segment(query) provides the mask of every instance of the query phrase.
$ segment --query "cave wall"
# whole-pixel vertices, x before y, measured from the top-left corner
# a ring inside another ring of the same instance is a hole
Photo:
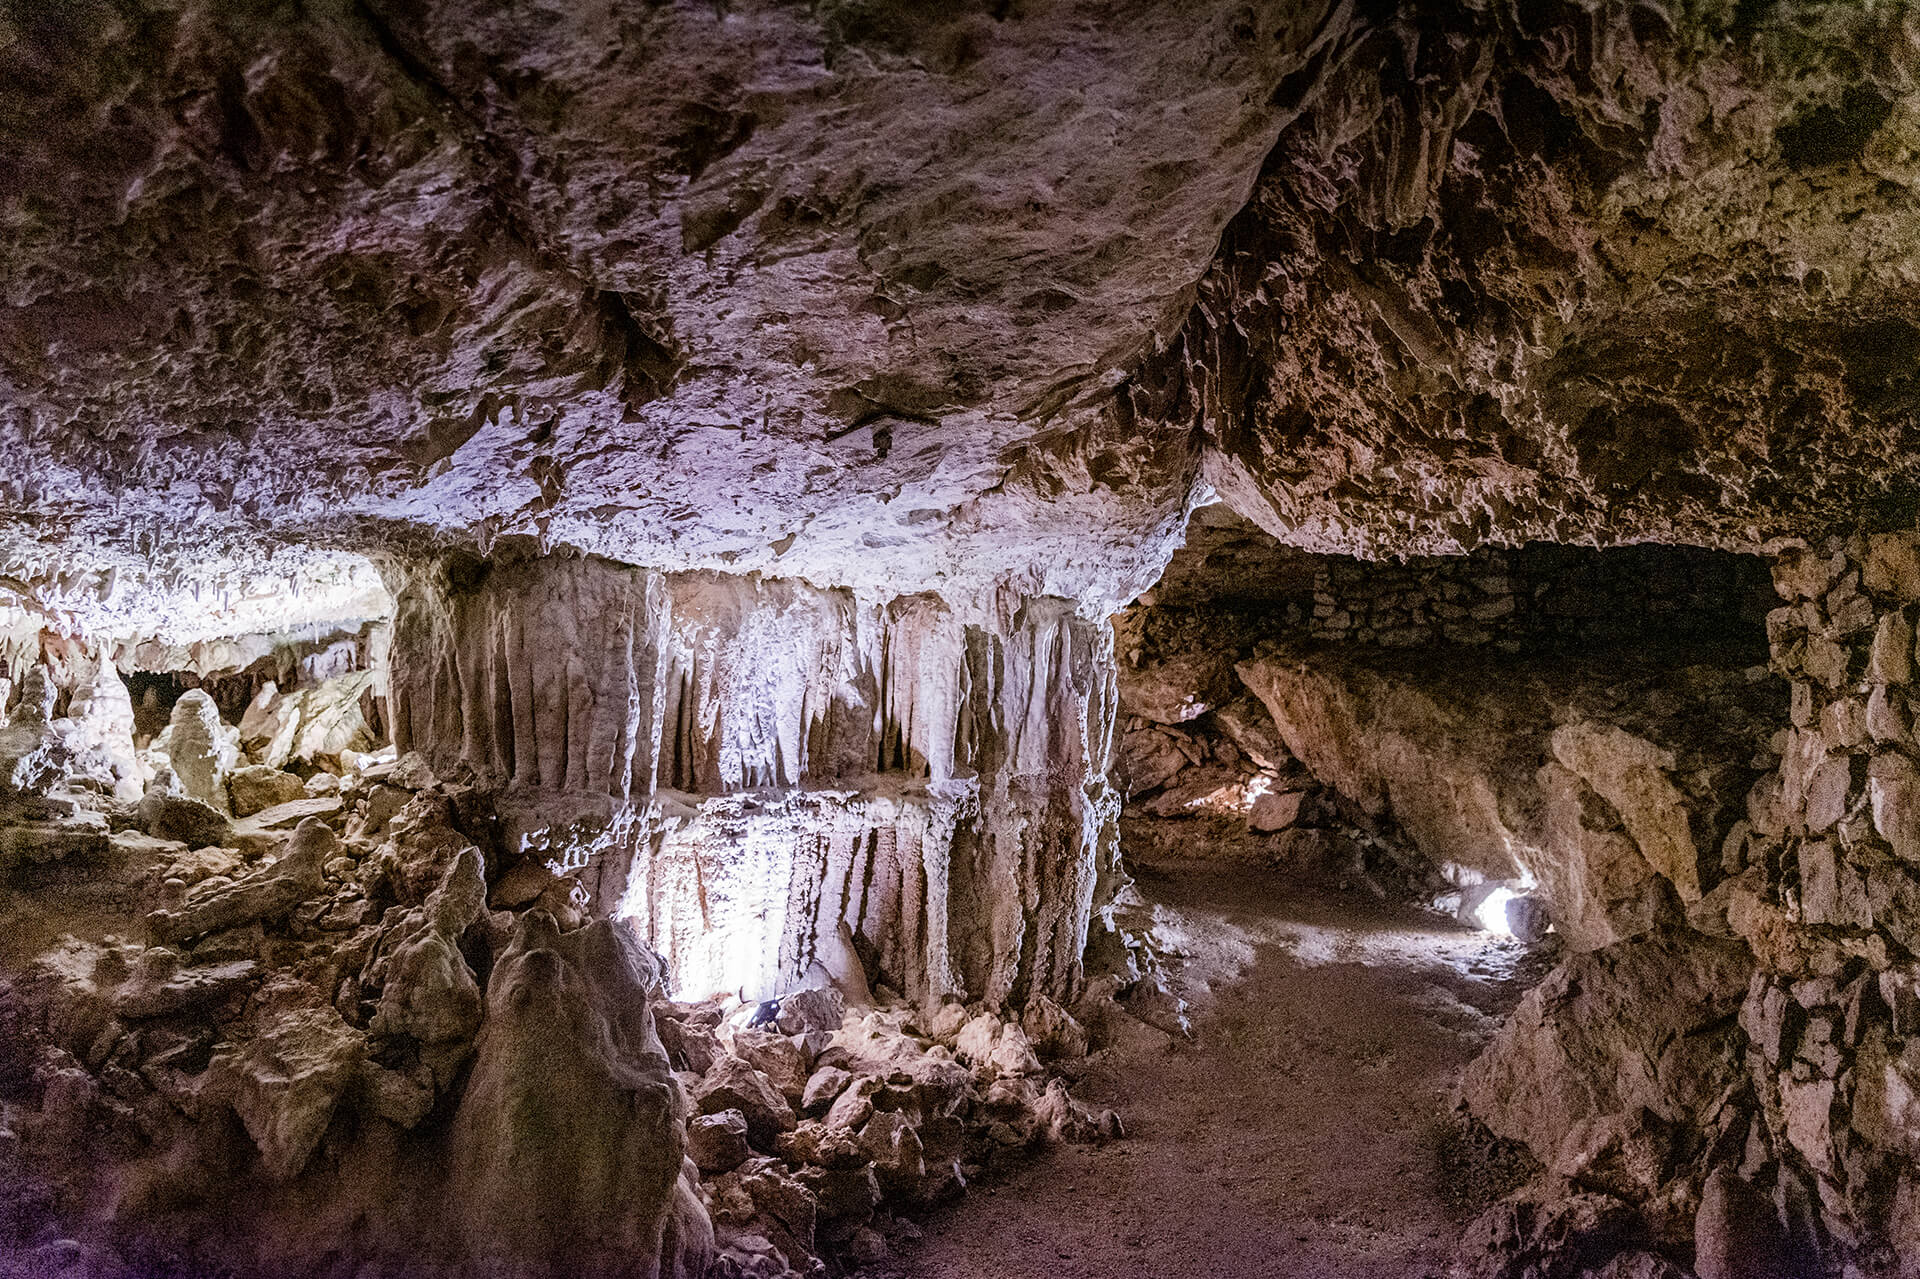
[[[672,961],[678,990],[769,995],[799,984],[821,956],[854,947],[876,977],[924,1003],[950,994],[1004,1005],[1038,993],[1071,998],[1102,872],[1113,868],[1117,802],[1105,779],[1115,712],[1110,633],[1061,600],[1022,600],[991,617],[964,619],[931,594],[876,602],[800,583],[703,573],[663,574],[584,557],[499,561],[456,557],[406,575],[398,588],[392,679],[396,746],[421,752],[442,776],[464,767],[502,789],[508,842],[577,878],[595,910],[629,919]]]

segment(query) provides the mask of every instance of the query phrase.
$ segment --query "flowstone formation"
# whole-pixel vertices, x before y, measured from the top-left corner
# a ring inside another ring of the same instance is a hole
[[[397,745],[420,748],[439,772],[463,765],[505,788],[509,842],[580,885],[592,910],[630,920],[670,959],[679,991],[769,998],[821,971],[860,967],[922,1005],[950,998],[1018,1008],[1034,995],[1071,1003],[1086,989],[1082,956],[1117,887],[1116,802],[1104,774],[1112,730],[1111,638],[1062,600],[1026,600],[1002,613],[969,619],[933,595],[875,603],[793,582],[650,573],[588,558],[490,562],[457,557],[411,577],[398,593],[393,685]]]

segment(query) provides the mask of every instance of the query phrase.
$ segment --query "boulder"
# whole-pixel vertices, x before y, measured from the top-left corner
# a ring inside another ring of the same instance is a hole
[[[817,1115],[828,1110],[852,1081],[853,1077],[850,1072],[839,1067],[825,1066],[814,1072],[807,1082],[800,1098],[802,1114]]]
[[[316,991],[290,979],[282,979],[261,993],[248,1040],[217,1055],[213,1067],[217,1093],[228,1101],[254,1141],[267,1175],[275,1181],[289,1181],[303,1170],[326,1131],[339,1102],[353,1084],[365,1054],[365,1042]]]
[[[225,815],[210,805],[181,793],[168,789],[157,779],[141,800],[136,810],[141,829],[154,838],[182,843],[192,848],[224,845],[231,837],[231,824]]]
[[[895,1111],[880,1111],[873,1114],[859,1132],[860,1144],[882,1185],[890,1192],[915,1201],[922,1196],[928,1173],[921,1141],[908,1117]]]
[[[983,1013],[970,1021],[956,1037],[954,1048],[956,1056],[972,1065],[977,1076],[989,1079],[1004,1075],[1036,1075],[1042,1072],[1040,1063],[1025,1033],[1018,1024],[1001,1022],[990,1014]]]
[[[1744,945],[1676,929],[1662,930],[1568,959],[1527,995],[1485,1051],[1467,1069],[1460,1091],[1470,1111],[1499,1136],[1525,1143],[1548,1166],[1588,1157],[1596,1123],[1610,1119],[1631,1130],[1644,1113],[1666,1124],[1703,1127],[1710,1109],[1740,1075],[1744,1038],[1734,1019],[1746,996],[1754,959]]]
[[[544,863],[533,860],[522,860],[507,870],[493,887],[490,903],[495,909],[513,909],[529,905],[539,898],[550,886],[557,877]]]
[[[1259,768],[1277,772],[1291,762],[1291,756],[1265,707],[1255,698],[1243,690],[1232,700],[1216,708],[1211,723],[1231,741]]]
[[[791,992],[781,997],[780,1011],[776,1021],[781,1031],[786,1035],[824,1034],[830,1036],[840,1029],[845,1012],[846,1000],[840,991],[830,988],[808,988]]]
[[[733,1036],[733,1050],[764,1076],[790,1102],[799,1101],[806,1088],[809,1074],[807,1054],[793,1036],[756,1030],[739,1030]]]
[[[1115,779],[1128,797],[1145,795],[1167,784],[1191,763],[1188,755],[1181,750],[1172,734],[1150,727],[1122,733],[1114,765]]]
[[[1497,1203],[1469,1224],[1459,1241],[1452,1279],[1583,1279],[1633,1246],[1640,1231],[1631,1206],[1610,1196],[1573,1191],[1563,1184],[1533,1185]]]
[[[1248,824],[1255,832],[1269,833],[1290,828],[1299,820],[1303,804],[1307,797],[1306,791],[1271,792],[1260,795],[1252,804],[1247,815]]]
[[[432,1109],[435,1097],[434,1088],[404,1073],[363,1062],[359,1082],[359,1097],[361,1106],[367,1113],[391,1123],[404,1130],[410,1130],[423,1121]]]
[[[1167,725],[1182,724],[1200,716],[1222,700],[1234,696],[1233,655],[1229,648],[1193,646],[1180,648],[1138,664],[1122,661],[1116,667],[1121,715],[1131,715]]]
[[[779,1134],[794,1128],[797,1119],[786,1099],[765,1075],[742,1058],[729,1055],[717,1060],[694,1091],[693,1100],[699,1114],[712,1114],[731,1109],[740,1111],[746,1118],[753,1143],[759,1149],[771,1151]]]
[[[822,1224],[857,1225],[870,1221],[881,1200],[881,1189],[874,1167],[863,1163],[852,1167],[803,1166],[795,1175],[795,1179],[813,1198],[817,1206],[817,1218]]]
[[[296,775],[263,765],[247,765],[236,769],[226,778],[231,812],[236,818],[246,818],[272,807],[307,798],[304,781]]]
[[[1063,1007],[1043,994],[1031,997],[1022,1015],[1022,1027],[1035,1052],[1044,1060],[1058,1060],[1084,1057],[1090,1048],[1088,1031]]]
[[[736,1168],[753,1154],[748,1139],[748,1124],[745,1116],[740,1110],[730,1109],[715,1113],[692,1116],[687,1125],[687,1153],[702,1173],[709,1175],[723,1174]]]

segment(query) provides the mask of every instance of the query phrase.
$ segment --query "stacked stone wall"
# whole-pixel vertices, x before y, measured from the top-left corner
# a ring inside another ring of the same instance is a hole
[[[1782,551],[1774,565],[1774,580],[1783,603],[1766,619],[1773,664],[1792,684],[1791,722],[1778,737],[1783,761],[1752,791],[1748,822],[1734,832],[1724,850],[1731,879],[1721,893],[1728,930],[1744,937],[1760,962],[1739,1019],[1749,1039],[1747,1060],[1765,1126],[1751,1140],[1744,1171],[1771,1181],[1785,1218],[1806,1222],[1827,1262],[1851,1261],[1871,1273],[1920,1274],[1920,967],[1920,753],[1909,710],[1917,670],[1914,623],[1920,608],[1920,536],[1905,532],[1855,535]]]
[[[1308,631],[1314,639],[1399,648],[1441,645],[1488,646],[1514,652],[1533,647],[1581,647],[1651,640],[1737,637],[1743,628],[1756,635],[1769,595],[1765,565],[1757,558],[1679,547],[1584,548],[1532,545],[1516,549],[1489,548],[1464,556],[1374,562],[1327,556],[1315,571]]]

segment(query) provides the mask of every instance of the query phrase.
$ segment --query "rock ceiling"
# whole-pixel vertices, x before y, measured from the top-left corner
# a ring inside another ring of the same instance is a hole
[[[1150,583],[1204,485],[1290,543],[1379,554],[1533,537],[1586,542],[1652,538],[1743,547],[1905,501],[1915,474],[1920,17],[1897,4],[1677,3],[934,3],[664,4],[367,0],[243,6],[204,0],[9,5],[0,30],[0,568],[31,588],[74,562],[120,567],[123,581],[197,581],[210,564],[260,571],[269,556],[514,539],[658,566],[758,571],[881,592],[1015,588],[1111,604]]]

